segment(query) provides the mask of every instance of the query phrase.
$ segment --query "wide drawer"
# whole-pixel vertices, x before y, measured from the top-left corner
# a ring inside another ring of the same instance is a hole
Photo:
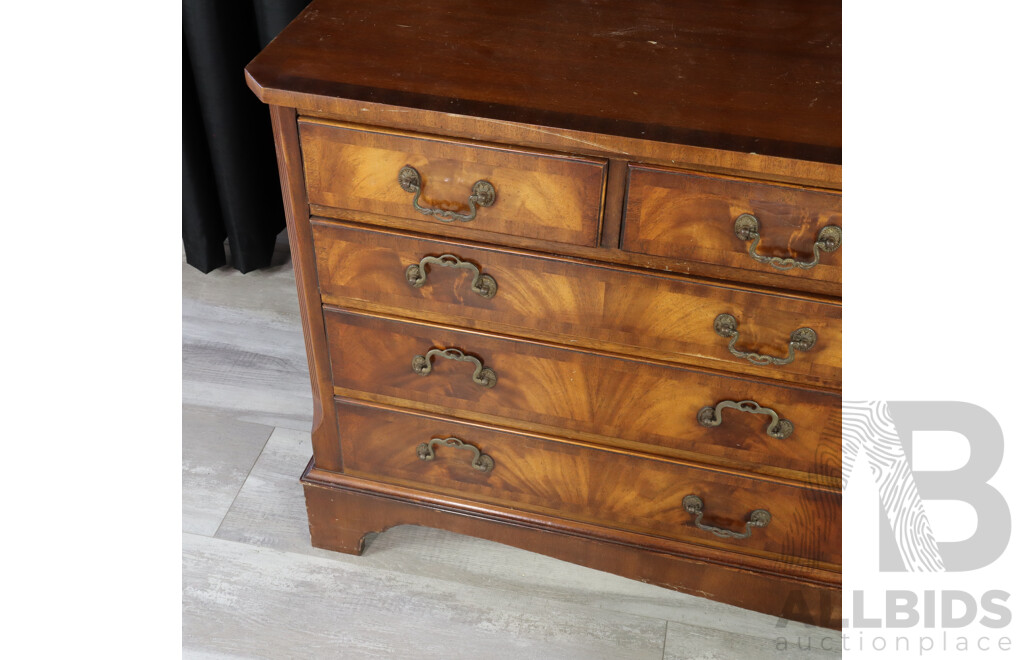
[[[322,301],[339,306],[361,308],[473,328],[691,364],[840,389],[841,385],[841,307],[835,304],[798,297],[702,283],[671,275],[652,274],[619,267],[592,265],[571,260],[460,243],[438,241],[314,219],[312,226]],[[473,290],[474,269],[495,282],[495,294],[489,297]],[[444,256],[451,268],[422,260]],[[410,266],[417,268],[410,280]]]
[[[339,400],[337,406],[341,447],[346,474],[569,519],[709,546],[801,565],[838,571],[841,564],[841,497],[838,492],[749,477],[646,456],[432,416]],[[701,510],[683,508],[687,495],[701,498]],[[768,521],[763,527],[749,521]]]
[[[426,228],[444,222],[490,233],[543,239],[563,243],[594,247],[598,241],[604,191],[605,161],[535,152],[517,148],[478,145],[447,139],[370,131],[319,121],[299,120],[299,132],[310,204],[423,221]]]
[[[336,394],[505,425],[687,459],[696,459],[767,474],[837,485],[840,472],[840,403],[836,395],[644,361],[629,360],[591,352],[420,323],[383,318],[328,307],[324,315]],[[496,375],[493,385],[473,379],[478,363]],[[430,372],[422,371],[429,354]],[[412,365],[422,355],[419,372]]]
[[[718,177],[645,166],[631,165],[629,170],[627,203],[622,236],[622,247],[625,251],[735,268],[737,279],[744,279],[743,271],[779,274],[840,284],[842,271],[841,224],[841,194]]]

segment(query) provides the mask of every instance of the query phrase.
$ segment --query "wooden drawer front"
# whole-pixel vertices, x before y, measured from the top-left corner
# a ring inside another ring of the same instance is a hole
[[[736,235],[735,224],[739,215],[750,214],[757,218],[760,240],[754,253],[764,257],[792,258],[803,264],[813,263],[813,247],[822,229],[827,226],[841,227],[841,194],[705,176],[651,167],[631,165],[629,169],[628,196],[621,247],[627,251],[767,273],[787,274],[794,277],[841,283],[842,247],[832,252],[820,251],[818,263],[809,269],[793,265],[784,270],[756,260],[748,253],[753,241],[744,241]]]
[[[617,267],[594,266],[568,260],[456,243],[447,243],[320,221],[312,222],[322,301],[338,306],[362,308],[443,323],[644,356],[836,388],[841,388],[841,306],[790,296],[755,292],[739,288],[704,284],[674,276],[653,275]],[[734,349],[776,357],[788,356],[792,332],[805,326],[815,330],[817,341],[809,351],[793,351],[793,361],[782,366],[757,364],[729,352],[730,339],[716,333],[715,320],[722,314],[732,315],[738,323]],[[496,281],[497,293],[490,299],[471,291],[472,274],[465,269],[426,266],[427,280],[420,288],[411,287],[406,278],[406,269],[428,255],[450,254],[474,265]]]
[[[561,435],[568,431],[577,438],[688,459],[699,458],[752,471],[837,485],[840,471],[839,396],[695,370],[629,360],[525,341],[328,309],[325,318],[336,394],[426,410],[476,420]],[[725,401],[753,400],[794,424],[790,436],[779,439],[767,434],[771,416],[722,407],[719,426],[706,427],[697,420],[699,411]],[[433,355],[431,373],[421,377],[411,367],[414,356],[452,347],[476,358],[497,374],[497,384],[489,388],[473,382],[474,364]]]
[[[421,193],[417,204],[428,209],[441,209],[465,215],[470,213],[469,198],[475,183],[482,180],[494,185],[494,204],[477,208],[474,220],[445,219],[457,226],[493,233],[543,239],[592,247],[598,243],[606,162],[590,158],[559,156],[510,148],[487,147],[444,139],[373,132],[301,119],[299,129],[310,204],[424,221],[424,231],[443,220],[414,209],[414,195],[399,185],[399,172],[408,165],[419,173]]]
[[[345,473],[469,499],[642,533],[655,535],[814,567],[838,570],[841,563],[841,500],[840,493],[699,468],[682,463],[489,427],[339,400],[337,407]],[[705,517],[701,523],[741,533],[751,513],[759,508],[768,511],[772,519],[766,527],[753,529],[748,539],[723,538],[695,527],[695,517],[682,508],[683,497],[693,494],[703,499]],[[433,460],[421,460],[419,445],[451,436],[483,453],[479,459],[469,447],[433,446]],[[473,468],[473,461],[486,470],[489,460],[494,464],[489,471]]]

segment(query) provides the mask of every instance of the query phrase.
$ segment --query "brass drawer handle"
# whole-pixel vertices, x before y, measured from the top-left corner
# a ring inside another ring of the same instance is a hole
[[[797,329],[791,333],[787,357],[782,358],[764,355],[753,352],[746,352],[736,349],[735,345],[739,336],[738,323],[735,317],[724,312],[715,318],[713,326],[716,333],[723,337],[731,339],[727,348],[734,356],[746,359],[756,365],[784,365],[793,362],[795,358],[795,351],[809,351],[816,344],[817,336],[814,330],[806,327]]]
[[[445,349],[432,349],[425,354],[415,356],[412,361],[412,368],[414,372],[422,376],[430,374],[432,370],[432,357],[437,356],[458,361],[471,362],[475,367],[472,378],[473,382],[486,388],[493,388],[497,381],[497,375],[492,369],[483,366],[480,360],[455,348],[447,348]]]
[[[744,242],[753,240],[747,252],[751,258],[760,263],[766,263],[779,270],[787,270],[797,267],[803,269],[810,269],[819,263],[821,252],[831,253],[839,249],[842,239],[842,232],[840,227],[832,225],[821,228],[813,247],[813,259],[808,262],[803,262],[790,258],[771,257],[757,254],[756,250],[760,240],[758,219],[753,214],[745,213],[737,217],[734,224],[734,231],[737,237]]]
[[[423,257],[418,264],[411,264],[405,271],[407,282],[414,288],[421,288],[427,281],[427,271],[426,266],[431,264],[445,267],[469,270],[473,275],[471,286],[472,291],[487,299],[494,297],[497,289],[497,284],[493,277],[481,273],[479,269],[473,264],[462,260],[452,254],[444,254],[439,257],[427,256]]]
[[[474,469],[485,473],[489,472],[493,469],[495,464],[493,458],[488,455],[481,453],[478,448],[452,436],[453,437],[441,438],[437,437],[433,438],[427,443],[421,443],[415,449],[420,460],[427,461],[432,461],[435,457],[435,453],[434,449],[435,445],[440,445],[462,449],[466,449],[472,452],[473,458],[470,464]]]
[[[473,220],[476,216],[478,207],[490,207],[495,203],[496,193],[494,186],[486,180],[477,181],[473,186],[468,200],[471,213],[463,214],[442,209],[424,207],[419,204],[419,200],[422,190],[421,177],[418,171],[411,166],[405,165],[398,174],[398,182],[402,189],[409,193],[415,193],[413,200],[413,205],[416,210],[425,215],[431,215],[443,222],[451,222],[455,220],[466,222]]]
[[[719,403],[714,407],[708,406],[701,408],[697,415],[698,422],[705,427],[716,427],[721,425],[723,420],[721,412],[725,409],[734,409],[749,413],[769,415],[771,420],[766,429],[767,436],[777,439],[784,439],[789,437],[795,429],[793,423],[785,419],[781,419],[773,409],[761,406],[756,402],[751,400],[735,401],[726,400]]]
[[[683,506],[686,511],[695,517],[695,526],[699,529],[713,533],[717,536],[725,538],[744,539],[751,536],[753,527],[760,528],[765,527],[771,522],[771,515],[767,510],[759,509],[751,512],[745,526],[745,532],[736,532],[726,529],[702,524],[704,502],[699,496],[692,494],[683,498]]]

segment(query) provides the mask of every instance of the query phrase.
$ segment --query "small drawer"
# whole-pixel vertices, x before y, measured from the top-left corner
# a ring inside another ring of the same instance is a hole
[[[576,245],[595,246],[599,239],[606,163],[596,159],[549,154],[508,147],[485,146],[441,138],[367,131],[327,122],[300,119],[299,132],[310,204],[393,217],[423,221],[425,231],[440,222],[489,233],[535,238]]]
[[[653,274],[615,266],[599,266],[578,261],[463,243],[444,242],[313,219],[312,228],[322,302],[329,304],[566,344],[839,389],[841,385],[841,306],[801,297],[698,282],[674,275]],[[484,283],[494,282],[492,293]]]
[[[841,493],[703,468],[688,464],[482,425],[459,422],[444,417],[410,413],[338,399],[337,406],[341,447],[346,474],[488,503],[707,546],[827,570],[839,570],[841,563]],[[689,496],[700,498],[700,509]]]
[[[842,271],[841,222],[841,194],[702,175],[648,166],[629,165],[627,203],[622,236],[622,248],[626,251],[732,268],[743,271],[780,274],[840,284]],[[743,272],[737,272],[736,277],[742,280]]]
[[[840,470],[840,403],[837,395],[643,361],[629,360],[591,352],[406,321],[401,321],[328,308],[324,315],[336,395],[373,400],[490,423],[582,439],[593,442],[808,481],[838,486]],[[429,361],[429,373],[424,362],[418,371],[412,366],[418,355]],[[490,368],[494,382],[473,375]]]

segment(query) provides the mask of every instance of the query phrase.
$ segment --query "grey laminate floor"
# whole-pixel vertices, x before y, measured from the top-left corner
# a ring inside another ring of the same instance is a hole
[[[584,568],[495,543],[427,528],[400,526],[375,537],[360,558],[311,548],[299,476],[311,454],[309,433],[312,405],[294,281],[286,245],[281,243],[276,267],[244,275],[226,268],[204,275],[183,263],[183,649],[186,658],[565,658],[740,659],[838,656],[837,633],[792,622],[777,628],[777,619]]]

